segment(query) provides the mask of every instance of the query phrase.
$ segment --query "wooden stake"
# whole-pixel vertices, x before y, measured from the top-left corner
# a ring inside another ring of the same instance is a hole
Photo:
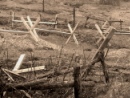
[[[12,18],[11,25],[12,29],[14,26],[13,19],[14,21],[15,14],[16,13],[12,12]]]
[[[102,67],[105,78],[105,82],[108,83],[109,81],[109,76],[106,69],[106,65],[104,59],[104,53],[102,52],[100,52],[100,60]]]
[[[73,27],[75,27],[75,6],[73,9]]]
[[[42,5],[43,3],[43,13],[45,10],[45,4],[44,0],[43,1]]]
[[[75,97],[73,98],[80,98],[80,78],[79,80],[80,72],[80,67],[76,67],[75,69],[74,67],[74,75],[73,73],[74,77],[74,95]]]
[[[57,29],[58,23],[58,18],[56,13],[55,19],[55,23],[54,28]]]

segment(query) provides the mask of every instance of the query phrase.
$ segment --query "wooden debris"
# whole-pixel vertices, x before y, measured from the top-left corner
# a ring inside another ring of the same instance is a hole
[[[18,74],[23,73],[25,73],[33,71],[45,70],[45,66],[37,66],[39,67],[35,67],[23,69],[17,70],[13,70],[13,72]]]
[[[26,79],[26,78],[14,72],[7,69],[3,69],[2,67],[2,71],[3,70],[16,76],[17,77],[24,79]]]
[[[15,84],[11,85],[17,89],[23,90],[27,90],[31,88],[31,90],[43,90],[52,89],[63,88],[67,88],[74,87],[74,81],[68,81],[70,82],[65,83],[67,82],[63,82],[51,83],[43,83],[43,84],[40,82],[41,85],[37,85],[40,83],[36,82],[35,81],[35,85],[29,85],[31,84],[25,85],[19,84],[13,85]],[[93,87],[95,85],[94,82],[87,82],[83,81],[82,83],[81,81],[81,85],[85,86],[86,87]],[[8,91],[12,91],[13,90],[11,87],[6,90]]]
[[[21,66],[23,62],[25,55],[26,54],[21,54],[13,70],[11,71],[14,71],[19,70],[19,69]]]
[[[9,80],[10,78],[13,82],[14,80],[10,74],[4,70],[2,68],[2,70],[9,78]]]

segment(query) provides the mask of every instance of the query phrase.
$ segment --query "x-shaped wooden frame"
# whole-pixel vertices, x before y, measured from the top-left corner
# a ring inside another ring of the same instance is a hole
[[[39,38],[35,29],[35,28],[38,24],[40,21],[40,17],[38,17],[35,23],[34,22],[34,26],[29,16],[27,16],[28,22],[29,20],[29,26],[23,17],[21,17],[21,19],[23,22],[23,23],[29,32],[32,36],[37,43],[39,40]]]
[[[98,44],[103,40],[107,37],[103,34],[105,34],[109,33],[110,29],[109,27],[104,33],[96,23],[95,26],[101,36],[101,37],[97,42],[96,44]],[[112,45],[108,43],[109,47],[110,46]]]
[[[70,24],[68,24],[68,27],[71,35],[69,37],[65,43],[66,45],[68,43],[71,37],[73,37],[74,40],[77,45],[79,45],[79,43],[76,37],[74,31],[75,33],[76,28],[77,28],[79,23],[78,22],[74,28],[73,30]]]

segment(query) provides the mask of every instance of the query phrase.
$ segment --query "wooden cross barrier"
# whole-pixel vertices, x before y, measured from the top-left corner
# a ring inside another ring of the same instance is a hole
[[[56,14],[55,19],[55,20],[51,22],[52,21],[49,22],[39,21],[39,24],[50,25],[54,25],[54,27],[57,27],[58,23],[58,16]],[[11,18],[11,26],[13,29],[15,21],[17,23],[22,23],[22,21],[14,18],[21,18],[19,17],[15,17],[15,13],[13,12],[12,11]],[[29,23],[29,21],[25,21],[28,23]],[[32,21],[33,24],[35,21]]]
[[[92,58],[92,62],[90,63],[85,71],[82,75],[82,78],[84,78],[89,75],[90,72],[92,68],[95,64],[95,63],[100,62],[101,62],[103,70],[104,75],[105,77],[105,81],[108,82],[109,82],[109,79],[108,74],[106,70],[106,65],[104,59],[104,50],[107,46],[109,42],[114,34],[114,33],[116,30],[112,27],[111,26],[109,27],[110,31],[107,36],[106,36],[104,40],[101,44],[96,52]]]
[[[103,32],[97,24],[95,24],[95,26],[101,36],[101,38],[96,42],[97,46],[102,40],[106,38],[106,34],[108,34],[110,30],[109,28],[105,31]],[[110,45],[112,44],[108,43],[109,46],[112,46]]]
[[[76,37],[74,31],[75,33],[76,28],[77,28],[79,23],[78,22],[74,28],[73,30],[70,24],[68,24],[68,27],[71,35],[69,37],[65,43],[66,45],[68,43],[71,37],[73,37],[74,40],[77,45],[79,45],[79,43]]]
[[[25,26],[29,32],[37,43],[39,41],[39,38],[35,30],[35,26],[39,23],[40,20],[40,17],[37,18],[36,22],[34,23],[34,25],[32,24],[31,19],[29,18],[29,16],[27,18],[29,22],[29,25],[27,23],[23,17],[21,17],[22,22],[22,20],[24,25],[25,25]],[[29,26],[30,25],[30,26]]]

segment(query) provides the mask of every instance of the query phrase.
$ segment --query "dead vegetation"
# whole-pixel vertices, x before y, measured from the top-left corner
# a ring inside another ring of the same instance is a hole
[[[0,75],[1,73],[0,82],[0,92],[1,98],[18,98],[20,95],[20,98],[77,98],[125,98],[129,97],[129,68],[129,37],[125,35],[116,35],[119,34],[124,34],[129,33],[129,28],[123,28],[128,26],[128,22],[123,21],[124,17],[121,21],[118,17],[110,18],[112,13],[109,8],[106,8],[106,5],[102,6],[95,4],[94,1],[85,0],[72,2],[73,1],[68,0],[61,2],[57,0],[49,2],[45,0],[45,10],[46,11],[42,12],[42,4],[41,0],[34,1],[30,0],[25,0],[21,1],[17,0],[10,1],[0,1],[2,6],[4,6],[0,8],[2,10],[0,14],[1,18],[0,21],[0,25],[3,30],[0,34],[1,34],[0,48]],[[9,15],[10,10],[8,9],[15,10],[16,14],[13,23],[11,20],[10,13]],[[18,34],[17,30],[22,30],[26,30],[27,34],[20,33]],[[47,28],[43,31],[38,31],[33,28],[41,29]],[[44,22],[46,23],[38,25],[39,21]],[[118,4],[114,1],[109,2],[109,3],[113,3],[117,5]],[[19,20],[21,23],[15,23],[15,20]],[[11,33],[10,29],[13,31],[17,31],[15,33]],[[40,18],[36,18],[40,13]],[[108,2],[103,2],[104,3],[108,5]],[[58,15],[58,19],[54,17]],[[118,15],[119,13],[114,14],[113,10],[114,15]],[[117,8],[114,6],[114,10]],[[8,4],[5,6],[6,2]],[[4,30],[9,30],[5,32]],[[75,13],[73,12],[75,9]]]

